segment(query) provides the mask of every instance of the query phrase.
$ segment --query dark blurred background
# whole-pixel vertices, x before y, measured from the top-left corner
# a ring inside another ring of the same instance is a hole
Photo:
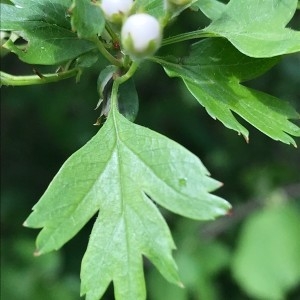
[[[168,284],[145,259],[145,268],[149,299],[156,300],[170,299],[181,300],[266,299],[300,299],[300,212],[300,153],[298,149],[272,140],[246,123],[251,135],[249,144],[233,131],[227,129],[218,121],[213,120],[187,91],[180,80],[167,78],[160,66],[144,63],[135,77],[140,100],[139,114],[136,123],[150,128],[163,134],[180,143],[199,157],[214,177],[225,184],[216,193],[231,202],[234,208],[232,215],[213,222],[195,222],[163,211],[172,231],[178,249],[175,254],[182,280],[185,285],[183,290]],[[75,151],[85,144],[100,128],[93,126],[100,112],[94,110],[98,100],[96,85],[100,65],[96,65],[91,70],[87,70],[78,84],[72,79],[57,83],[39,86],[1,88],[1,299],[6,300],[70,300],[79,299],[79,283],[80,263],[86,248],[92,221],[73,239],[59,251],[37,258],[33,256],[35,237],[39,231],[23,228],[22,224],[64,161]],[[300,54],[294,54],[283,58],[279,64],[263,76],[245,84],[289,102],[300,112]],[[199,12],[185,12],[167,29],[165,35],[194,30],[209,23],[203,15],[199,22]],[[4,55],[2,51],[1,69],[12,74],[32,74],[32,67],[21,62],[12,54]],[[171,50],[176,55],[183,55],[188,50],[188,43]],[[103,299],[113,299],[112,286]],[[294,18],[291,26],[299,28],[299,18]]]

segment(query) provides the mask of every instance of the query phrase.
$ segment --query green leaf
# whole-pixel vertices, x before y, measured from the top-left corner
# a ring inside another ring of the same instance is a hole
[[[71,4],[71,0],[13,0],[16,6],[1,4],[1,30],[16,31],[27,43],[21,46],[16,45],[10,40],[2,46],[18,55],[21,60],[27,63],[48,65],[57,64],[73,59],[95,48],[94,44],[88,41],[80,40],[74,32],[72,32],[68,14],[68,9]]]
[[[100,116],[96,125],[101,125],[101,116],[107,116],[110,110],[111,103],[111,92],[113,81],[113,77],[120,72],[119,68],[113,65],[109,65],[100,72],[97,82],[97,87],[100,99],[97,105],[96,109],[101,106],[101,112]],[[139,101],[138,96],[133,79],[131,78],[119,87],[119,91],[118,106],[119,112],[129,120],[133,122],[137,116],[139,105]]]
[[[191,299],[200,300],[212,300],[223,299],[217,285],[218,283],[215,278],[221,270],[228,266],[231,258],[230,250],[225,247],[225,245],[212,240],[208,241],[199,236],[199,223],[194,222],[186,219],[181,220],[177,220],[175,228],[173,229],[174,237],[180,251],[175,253],[175,258],[178,265],[180,277],[181,277],[185,288],[181,289],[177,286],[166,283],[153,267],[151,268],[146,280],[149,285],[149,299],[158,300],[174,299],[175,300],[187,300]]]
[[[153,263],[167,280],[180,285],[176,265],[172,257],[172,251],[175,247],[168,226],[159,211],[156,203],[175,213],[198,220],[207,220],[225,214],[231,206],[226,201],[209,193],[220,186],[218,182],[208,176],[209,174],[198,158],[178,144],[159,134],[130,122],[119,113],[114,105],[104,125],[95,137],[69,158],[55,177],[27,220],[25,226],[43,228],[37,239],[37,254],[42,254],[59,248],[76,234],[96,213],[100,211],[91,234],[87,250],[83,258],[81,275],[82,283],[82,294],[86,294],[87,300],[98,300],[113,280],[116,299],[132,299],[137,300],[146,299],[143,272],[143,254]]]
[[[234,254],[232,267],[234,276],[241,286],[251,296],[257,299],[268,299],[272,300],[287,299],[285,296],[289,290],[295,288],[300,282],[300,241],[299,237],[300,221],[300,215],[299,208],[289,204],[281,204],[258,212],[249,217],[241,229],[237,250]]]
[[[204,29],[205,32],[217,34],[226,38],[241,52],[252,57],[271,57],[284,54],[297,52],[300,51],[300,32],[285,27],[295,13],[298,1],[296,0],[277,0],[249,1],[231,0],[226,6],[223,14],[212,22],[208,27]]]
[[[167,13],[164,3],[164,1],[158,0],[149,1],[147,0],[136,0],[134,3],[135,9],[139,12],[145,12],[156,17],[157,18],[164,18]]]
[[[145,0],[135,0],[135,4],[134,4],[137,11],[141,12],[145,12],[159,19],[169,18],[173,18],[177,16],[184,10],[191,6],[196,0],[192,0],[189,4],[182,6],[174,6],[172,10],[173,11],[168,10],[167,7],[166,2],[161,0],[151,0],[153,1]]]
[[[73,2],[71,14],[71,23],[73,31],[77,31],[79,38],[89,38],[101,34],[105,26],[105,19],[102,11],[99,5],[95,5],[94,3],[89,0],[74,0]]]
[[[199,8],[206,16],[212,20],[215,20],[219,18],[225,10],[226,6],[225,4],[216,0],[199,0],[192,6]]]
[[[278,58],[259,59],[246,56],[235,49],[230,43],[223,39],[216,39],[212,38],[201,41],[193,45],[191,51],[190,55],[179,60],[168,58],[164,60],[160,59],[154,59],[163,66],[165,70],[170,77],[181,77],[190,92],[214,119],[218,119],[227,127],[241,133],[248,141],[248,131],[235,117],[232,112],[236,113],[259,130],[275,140],[279,140],[287,144],[291,143],[296,147],[296,143],[290,135],[300,136],[300,128],[287,119],[299,118],[299,114],[285,102],[267,94],[248,88],[240,84],[241,82],[252,79],[264,73],[278,61]]]
[[[99,57],[99,52],[96,50],[92,50],[92,51],[85,53],[77,58],[76,61],[76,67],[83,68],[89,68],[95,64],[98,61]]]

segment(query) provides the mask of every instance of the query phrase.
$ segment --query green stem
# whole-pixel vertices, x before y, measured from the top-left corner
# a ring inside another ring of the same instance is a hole
[[[41,77],[37,75],[17,76],[6,73],[2,71],[0,71],[0,85],[10,86],[18,86],[35,85],[49,83],[53,82],[57,82],[61,80],[70,78],[76,76],[80,70],[77,68],[62,72],[50,74],[45,74]]]
[[[98,49],[104,57],[114,65],[121,67],[122,66],[122,62],[117,59],[112,55],[108,52],[102,43],[98,38],[96,35],[95,37],[90,40],[95,43]]]
[[[164,46],[168,45],[185,41],[193,39],[205,38],[210,37],[218,37],[218,35],[210,32],[205,32],[202,30],[198,30],[194,31],[177,35],[172,37],[167,38],[162,41],[162,46]]]
[[[123,83],[132,77],[136,71],[139,65],[139,63],[135,61],[133,61],[130,67],[127,72],[123,75],[115,79],[116,83],[117,81],[119,85]]]
[[[118,95],[117,97],[119,87],[120,85],[128,80],[133,76],[137,69],[139,65],[139,63],[137,62],[132,62],[131,66],[125,74],[121,76],[116,78],[113,83],[111,98],[111,104],[117,107],[118,99]]]

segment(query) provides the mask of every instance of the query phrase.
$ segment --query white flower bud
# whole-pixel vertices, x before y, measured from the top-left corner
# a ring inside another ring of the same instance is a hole
[[[125,22],[122,28],[121,33],[121,39],[123,48],[127,54],[128,54],[134,59],[141,59],[153,55],[156,50],[160,47],[162,36],[162,32],[160,24],[158,20],[152,16],[148,14],[142,13],[138,13],[140,14],[131,15]]]
[[[112,22],[117,23],[121,23],[123,19],[123,17],[127,15],[130,11],[133,5],[133,0],[102,0],[101,5],[101,7],[107,19]]]

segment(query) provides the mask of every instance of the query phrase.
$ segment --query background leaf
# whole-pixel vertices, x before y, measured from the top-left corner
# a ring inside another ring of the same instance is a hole
[[[47,65],[58,64],[74,58],[95,48],[94,44],[88,41],[79,39],[75,33],[71,29],[70,21],[68,15],[68,10],[71,4],[71,0],[13,0],[16,6],[1,4],[1,30],[16,31],[27,43],[21,47],[15,44],[10,40],[2,46],[18,55],[19,59],[27,63]]]
[[[272,300],[285,299],[285,295],[287,291],[295,287],[300,281],[300,242],[299,238],[300,222],[300,216],[299,209],[290,204],[273,204],[275,207],[260,211],[250,216],[243,226],[239,239],[238,246],[234,255],[232,267],[233,273],[236,279],[249,295],[258,299],[268,299]]]
[[[252,57],[270,57],[288,53],[292,53],[300,51],[300,32],[285,27],[295,13],[298,1],[296,0],[278,0],[250,1],[231,0],[226,6],[224,13],[218,18],[213,21],[204,31],[214,33],[225,37],[241,52]]]
[[[88,300],[95,300],[101,297],[111,281],[113,281],[116,299],[145,299],[145,293],[142,262],[142,254],[151,260],[163,275],[171,282],[180,284],[171,252],[175,247],[169,229],[153,201],[174,212],[190,218],[207,220],[225,214],[231,206],[226,201],[208,193],[219,187],[219,183],[212,179],[198,158],[179,145],[165,137],[128,121],[113,107],[104,126],[95,137],[82,148],[70,157],[54,179],[41,199],[34,207],[33,212],[25,222],[26,227],[43,228],[37,239],[37,253],[41,254],[59,248],[76,234],[89,219],[100,209],[100,212],[92,231],[87,251],[82,262],[82,294],[86,294]]]
[[[250,89],[240,84],[240,82],[252,79],[265,72],[275,64],[278,60],[277,58],[269,59],[255,59],[244,55],[238,51],[224,39],[207,39],[193,45],[191,51],[190,55],[179,60],[179,62],[173,59],[165,60],[158,60],[163,66],[165,70],[170,77],[181,77],[191,93],[207,111],[212,117],[220,120],[225,126],[242,134],[248,141],[248,131],[234,116],[232,112],[236,113],[255,127],[273,139],[281,141],[285,143],[296,145],[295,142],[289,135],[300,136],[300,128],[287,120],[291,118],[299,118],[299,114],[287,103],[267,94]]]

